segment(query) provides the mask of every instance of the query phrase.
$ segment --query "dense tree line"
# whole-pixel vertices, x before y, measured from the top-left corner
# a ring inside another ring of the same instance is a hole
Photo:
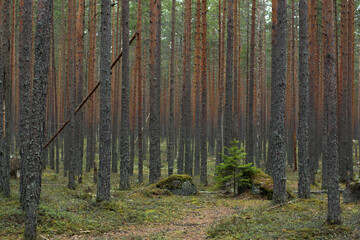
[[[209,155],[215,155],[217,167],[222,161],[221,153],[226,153],[233,139],[239,139],[239,145],[246,146],[246,163],[253,163],[274,178],[274,203],[284,203],[286,199],[286,168],[299,172],[299,198],[310,198],[310,184],[316,183],[316,173],[322,173],[322,188],[328,189],[328,223],[340,223],[339,183],[352,181],[357,174],[354,167],[353,146],[358,157],[360,133],[360,96],[359,65],[358,48],[355,44],[357,30],[355,11],[360,5],[353,0],[287,0],[257,1],[221,0],[147,1],[73,0],[63,1],[1,0],[0,31],[1,46],[0,71],[0,98],[2,102],[0,122],[0,190],[5,197],[10,197],[10,158],[20,157],[20,203],[27,216],[25,238],[34,239],[36,235],[36,215],[40,198],[42,170],[48,167],[67,176],[69,189],[76,189],[76,180],[81,185],[83,173],[93,171],[94,182],[98,184],[97,198],[102,202],[110,199],[110,177],[119,177],[119,189],[126,190],[131,188],[131,178],[135,175],[139,182],[155,183],[165,174],[171,175],[175,173],[199,176],[202,184],[208,184],[208,176],[215,172],[208,167]]]

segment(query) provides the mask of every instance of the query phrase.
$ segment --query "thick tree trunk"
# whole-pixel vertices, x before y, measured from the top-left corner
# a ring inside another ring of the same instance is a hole
[[[178,173],[183,173],[182,168],[183,160],[185,155],[185,173],[191,175],[192,175],[191,142],[191,115],[190,96],[191,88],[190,84],[191,78],[191,0],[185,0],[185,9],[184,30],[183,63],[183,86],[182,90],[181,111],[181,123],[180,144],[178,164]]]
[[[271,99],[271,117],[270,128],[269,151],[268,157],[271,161],[272,166],[271,171],[274,181],[273,203],[284,203],[286,200],[286,175],[285,168],[286,164],[285,155],[285,133],[284,129],[285,125],[285,100],[286,78],[286,29],[287,23],[286,4],[286,0],[275,0],[277,3],[276,18],[273,22],[272,56]]]
[[[299,81],[300,79],[299,88],[299,156],[299,175],[298,192],[299,198],[310,198],[310,182],[309,159],[308,131],[309,117],[309,77],[308,73],[309,69],[308,36],[308,4],[307,0],[299,0],[299,11],[300,9],[299,18],[299,60]]]
[[[335,63],[335,52],[334,29],[334,15],[333,0],[322,0],[323,8],[322,12],[323,16],[324,32],[323,38],[324,50],[324,68],[325,90],[325,96],[328,100],[327,108],[329,109],[327,117],[327,142],[328,164],[329,177],[328,188],[328,209],[327,222],[330,224],[338,224],[341,222],[340,215],[340,204],[339,181],[339,168],[338,145],[337,120],[336,92]]]
[[[149,124],[150,134],[150,153],[149,176],[149,183],[153,183],[159,180],[161,176],[160,141],[160,86],[161,78],[160,80],[161,61],[160,51],[161,37],[160,33],[161,27],[161,0],[151,0],[150,3],[150,64],[149,68],[150,72],[150,87],[151,91],[150,98],[150,120]]]
[[[100,42],[101,40],[100,49],[100,75],[102,84],[100,88],[100,112],[99,145],[99,166],[97,192],[97,199],[101,201],[106,201],[110,200],[110,180],[111,158],[111,98],[110,100],[111,92],[110,62],[111,58],[111,0],[101,0],[101,21]]]
[[[129,71],[129,41],[128,43],[129,35],[129,0],[123,0],[122,3],[121,13],[122,35],[122,54],[122,80],[121,107],[120,133],[120,143],[119,147],[120,157],[120,189],[126,190],[130,188],[130,170],[129,147],[129,129],[130,125],[129,120],[129,84],[130,80]]]
[[[26,213],[24,239],[36,239],[37,215],[38,207],[40,199],[41,185],[41,162],[40,155],[42,148],[44,134],[45,114],[45,107],[47,92],[47,88],[50,57],[50,33],[52,9],[53,0],[39,0],[38,5],[36,26],[35,49],[34,77],[33,86],[33,96],[31,108],[30,138],[29,155],[26,167],[25,181],[26,187],[26,192],[24,201],[25,205],[25,215]]]

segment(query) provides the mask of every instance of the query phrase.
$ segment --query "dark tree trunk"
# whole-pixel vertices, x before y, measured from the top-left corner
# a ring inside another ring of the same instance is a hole
[[[247,114],[247,129],[246,146],[246,150],[247,154],[246,161],[248,163],[254,163],[254,128],[253,124],[254,120],[253,121],[254,111],[254,89],[255,77],[254,73],[255,69],[255,27],[256,4],[256,0],[252,0],[252,10],[251,25],[250,56],[250,72],[248,89],[247,106],[248,109]]]
[[[268,158],[271,159],[272,168],[271,172],[274,182],[273,203],[284,203],[286,200],[286,174],[285,169],[286,165],[285,152],[285,104],[286,74],[286,41],[287,37],[286,30],[287,23],[286,4],[286,0],[274,0],[277,2],[276,17],[276,21],[273,22],[273,26],[272,53],[271,99],[271,117],[270,128],[269,151]]]
[[[206,19],[207,5],[207,0],[202,0],[202,44],[201,67],[201,172],[200,176],[202,184],[207,184],[207,23]]]
[[[83,94],[83,71],[84,49],[84,28],[85,6],[85,0],[80,0],[78,4],[77,20],[76,25],[77,32],[76,37],[76,50],[77,48],[76,57],[76,105],[82,102]],[[83,138],[84,140],[83,131],[83,110],[80,110],[76,115],[75,121],[76,127],[76,139],[77,143],[76,153],[77,169],[77,173],[79,177],[79,181],[81,181],[81,177],[83,172],[83,143],[84,145]]]
[[[223,70],[224,66],[224,26],[225,22],[221,17],[221,0],[219,0],[219,63],[218,90],[218,111],[217,115],[218,119],[217,120],[216,153],[216,166],[217,166],[222,162],[222,158],[221,153],[223,153],[223,85],[224,87],[223,80],[224,74]],[[223,19],[225,19],[226,5],[224,0],[223,10]]]
[[[143,120],[142,111],[143,105],[143,98],[142,91],[143,93],[142,77],[143,79],[142,70],[142,66],[141,61],[142,63],[141,48],[141,39],[142,33],[141,35],[142,22],[141,18],[142,14],[142,4],[141,0],[138,0],[137,19],[137,27],[138,35],[136,45],[137,76],[138,86],[137,92],[138,96],[138,102],[137,115],[138,123],[137,121],[138,127],[138,180],[140,183],[143,182],[143,154],[144,156],[143,149],[143,123],[142,125]]]
[[[309,65],[308,60],[308,24],[308,4],[307,0],[300,0],[299,3],[299,40],[299,86],[299,148],[298,152],[299,156],[299,175],[298,192],[299,198],[310,198],[310,183],[309,160],[308,130],[309,110],[309,82],[308,69]]]
[[[46,99],[50,57],[50,32],[53,0],[39,0],[38,4],[36,30],[35,45],[34,81],[33,82],[33,96],[31,108],[30,138],[29,155],[25,169],[26,169],[25,179],[26,187],[26,192],[24,201],[25,205],[25,215],[26,213],[24,239],[36,239],[37,215],[38,207],[40,199],[41,185],[41,162],[40,155],[42,148],[44,134]]]
[[[150,134],[150,149],[149,178],[149,183],[153,183],[159,180],[161,176],[161,167],[160,144],[160,86],[161,78],[160,80],[161,61],[160,49],[161,39],[161,0],[151,0],[150,3],[150,70],[150,87],[151,91],[150,98],[150,120],[149,124]]]
[[[101,201],[106,201],[110,200],[110,187],[111,153],[111,98],[110,100],[111,92],[110,62],[111,58],[111,0],[101,0],[101,24],[100,39],[101,43],[100,46],[100,75],[101,79],[100,96],[100,107],[99,150],[99,166],[97,192],[97,199]]]
[[[173,174],[174,162],[174,141],[176,141],[175,135],[174,116],[174,97],[175,63],[175,24],[176,4],[176,0],[172,0],[171,33],[171,38],[170,61],[170,81],[169,104],[169,109],[168,132],[168,143],[167,150],[168,172],[168,176],[172,175]]]
[[[181,112],[181,119],[180,142],[179,148],[178,169],[178,173],[183,173],[183,160],[185,155],[185,170],[184,168],[186,174],[192,175],[191,147],[191,113],[190,98],[191,88],[190,84],[191,78],[191,0],[186,0],[185,3],[184,33],[183,56],[183,85],[182,89]]]
[[[130,170],[129,147],[129,130],[130,126],[129,119],[129,81],[130,83],[129,74],[129,0],[123,0],[122,3],[121,13],[122,35],[122,53],[123,51],[122,60],[122,80],[121,107],[120,134],[120,143],[119,147],[120,157],[120,189],[124,190],[130,188]]]
[[[201,112],[200,111],[200,98],[201,98],[200,94],[201,72],[201,23],[201,0],[196,0],[196,21],[195,26],[196,24],[195,31],[195,56],[194,79],[194,90],[195,98],[193,103],[195,111],[195,122],[194,131],[195,143],[194,166],[194,174],[199,176],[200,170],[200,153],[201,149],[200,142],[200,135],[201,129],[200,131],[201,126],[200,119]]]
[[[232,109],[233,93],[232,95],[233,89],[233,38],[234,34],[233,11],[233,0],[228,0],[228,8],[227,31],[227,42],[226,65],[226,72],[225,95],[225,99],[224,120],[223,124],[224,136],[224,153],[227,154],[227,149],[225,148],[230,148],[233,134],[232,133],[233,129],[232,128],[233,124],[232,119],[233,121]]]
[[[334,15],[333,0],[322,0],[323,7],[322,12],[323,16],[324,32],[323,38],[324,50],[324,69],[325,91],[325,96],[328,100],[327,108],[329,109],[327,117],[327,144],[328,166],[329,175],[328,190],[328,209],[327,222],[330,224],[338,224],[341,222],[340,215],[340,204],[339,181],[339,168],[338,145],[337,120],[337,111],[336,90],[337,92],[335,73],[335,52],[334,29]]]
[[[1,100],[5,102],[5,118],[3,123],[0,127],[5,126],[5,136],[1,134],[0,141],[0,145],[2,153],[0,155],[0,159],[2,170],[2,178],[0,182],[2,186],[3,195],[6,197],[10,197],[10,144],[11,139],[10,132],[11,110],[11,93],[12,91],[11,86],[10,63],[10,40],[11,36],[10,31],[10,0],[6,0],[2,2],[1,10],[2,12],[1,33],[1,56],[2,60],[0,68],[0,87],[2,87],[3,91]]]
[[[68,162],[68,189],[75,189],[75,176],[76,172],[77,160],[75,155],[76,153],[75,124],[75,120],[73,116],[73,110],[75,106],[75,100],[76,94],[75,90],[76,78],[76,57],[74,49],[76,49],[76,39],[73,32],[76,32],[76,7],[75,0],[69,0],[68,3],[68,54],[68,73],[67,81],[68,93],[67,100],[68,98],[67,111],[67,115],[70,120],[69,126],[67,129],[67,138],[65,148],[65,157]]]
[[[316,96],[315,88],[317,79],[319,75],[317,68],[318,61],[319,59],[318,54],[317,31],[317,10],[316,12],[317,4],[317,0],[312,0],[308,3],[310,4],[309,11],[309,19],[308,23],[309,27],[309,161],[310,183],[313,183],[315,180],[315,167],[317,159],[317,153],[316,155],[317,147],[317,122],[316,107],[315,94]]]

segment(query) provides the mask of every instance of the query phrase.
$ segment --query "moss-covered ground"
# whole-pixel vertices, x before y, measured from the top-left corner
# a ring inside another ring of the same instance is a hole
[[[83,177],[83,183],[76,186],[76,190],[67,189],[67,178],[56,174],[47,168],[43,173],[41,200],[39,211],[38,228],[39,239],[202,239],[206,238],[221,239],[360,239],[360,203],[342,204],[342,218],[343,224],[339,226],[330,226],[326,225],[327,199],[326,194],[313,194],[311,198],[307,200],[294,199],[289,203],[282,206],[273,206],[269,200],[256,198],[247,193],[242,196],[234,197],[222,194],[214,189],[213,177],[209,175],[209,186],[199,185],[199,178],[194,176],[194,181],[198,186],[200,194],[186,197],[144,194],[147,184],[137,182],[136,169],[135,174],[132,178],[132,189],[127,191],[118,190],[119,174],[112,174],[111,191],[112,201],[100,203],[96,201],[96,184],[92,184],[92,173],[85,173]],[[22,239],[24,224],[24,214],[19,205],[18,180],[12,179],[11,184],[12,196],[8,199],[0,197],[0,239]],[[297,187],[297,173],[288,171],[287,176],[287,186],[295,192]],[[209,173],[213,173],[214,159],[209,157]],[[317,185],[312,186],[312,190],[320,190],[320,176],[317,176]],[[163,176],[167,175],[165,164],[163,169]],[[145,180],[148,174],[145,170]]]

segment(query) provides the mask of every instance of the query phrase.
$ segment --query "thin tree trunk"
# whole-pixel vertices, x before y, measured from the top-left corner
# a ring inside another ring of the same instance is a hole
[[[130,83],[129,74],[129,41],[128,43],[129,35],[129,0],[123,0],[122,3],[121,13],[122,35],[122,53],[123,51],[122,60],[122,80],[121,107],[120,133],[120,172],[120,189],[126,190],[130,188],[130,173],[129,144],[129,129],[130,125],[129,120],[129,81]]]
[[[207,9],[207,0],[202,0],[202,40],[201,71],[201,176],[200,174],[201,183],[207,185],[207,21],[206,17]]]
[[[225,155],[228,152],[226,148],[230,148],[231,144],[233,122],[232,103],[233,99],[232,95],[233,87],[233,49],[234,45],[233,41],[234,31],[234,25],[233,21],[234,21],[233,11],[234,9],[233,4],[233,0],[228,0],[228,8],[227,31],[227,43],[226,66],[226,72],[225,95],[225,99],[224,120],[223,124],[224,134],[224,147],[225,147],[224,151]],[[252,1],[255,2],[255,0]]]
[[[248,101],[247,108],[248,106],[247,117],[247,129],[246,146],[246,150],[247,154],[246,161],[248,163],[254,163],[254,125],[253,127],[254,119],[253,120],[254,112],[254,88],[255,78],[254,74],[255,68],[255,24],[256,4],[256,0],[252,0],[252,6],[251,29],[250,52],[250,72],[248,90]]]
[[[172,0],[171,30],[170,63],[170,80],[169,103],[169,111],[168,134],[168,143],[167,150],[168,172],[168,176],[172,175],[173,174],[174,162],[174,143],[176,140],[175,134],[174,115],[174,87],[175,81],[174,83],[175,77],[175,24],[176,4],[176,0]]]

